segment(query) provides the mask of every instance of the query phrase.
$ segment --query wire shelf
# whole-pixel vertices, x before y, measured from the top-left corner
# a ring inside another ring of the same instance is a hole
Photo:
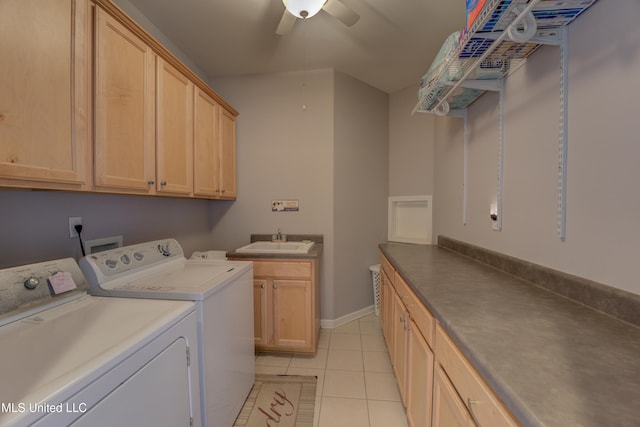
[[[525,62],[527,57],[534,53],[545,41],[549,37],[558,34],[554,30],[568,25],[597,0],[488,0],[475,18],[470,28],[463,30],[457,47],[446,55],[442,63],[435,71],[427,82],[421,80],[421,86],[418,93],[419,101],[413,111],[428,112],[443,115],[453,109],[464,109],[486,91],[466,82],[481,80],[501,80]],[[535,19],[535,33],[527,34],[527,40],[512,40],[510,30],[522,30],[523,24],[527,19]]]

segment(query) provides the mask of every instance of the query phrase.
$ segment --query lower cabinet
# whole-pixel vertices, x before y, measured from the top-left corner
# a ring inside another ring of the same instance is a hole
[[[422,335],[416,324],[413,320],[409,320],[408,329],[408,340],[406,388],[406,397],[407,415],[410,426],[427,426],[431,425],[432,410],[432,400],[434,355],[431,349]]]
[[[443,370],[456,392],[455,396],[458,400],[460,410],[474,421],[471,425],[498,427],[515,427],[519,425],[513,418],[497,397],[445,332],[439,324],[436,328],[435,345],[436,365]],[[434,416],[434,426],[450,426],[446,422],[437,424]]]
[[[381,290],[382,294],[380,312],[382,327],[402,400],[406,407],[408,422],[411,427],[515,427],[519,425],[471,364],[460,351],[429,311],[399,274],[383,256],[381,260]]]
[[[461,401],[455,389],[440,366],[437,366],[435,372],[433,399],[433,426],[450,427],[476,427],[465,406]]]
[[[395,274],[392,272],[388,273],[384,266],[380,271],[381,277],[380,288],[381,296],[381,305],[379,309],[379,314],[383,335],[390,349],[393,345],[393,333],[391,325],[392,325],[393,296],[395,292],[393,289],[391,278]]]
[[[254,261],[254,327],[256,351],[290,352],[301,353],[316,353],[320,326],[319,265],[318,259],[241,259]]]
[[[408,331],[407,326],[409,317],[408,312],[397,293],[394,293],[393,298],[392,320],[394,340],[392,346],[392,350],[390,354],[393,368],[398,384],[399,391],[403,402],[407,402],[406,382],[407,376],[407,369]]]
[[[382,327],[402,400],[406,408],[409,425],[413,427],[424,427],[431,426],[434,355],[432,350],[433,328],[434,322],[433,317],[422,305],[401,277],[383,259],[382,278],[382,300],[380,310],[382,314]]]

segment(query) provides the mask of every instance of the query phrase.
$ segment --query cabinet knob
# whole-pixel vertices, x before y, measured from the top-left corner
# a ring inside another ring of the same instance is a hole
[[[160,184],[162,186],[166,186],[167,184],[167,182],[165,181],[161,181]]]
[[[225,189],[221,189],[220,191],[221,193],[225,193]]]
[[[265,284],[261,284],[260,287],[262,289],[266,288],[265,287]]]
[[[275,284],[273,284],[273,289],[277,289],[277,285]]]
[[[149,185],[154,185],[155,183],[155,181],[153,180],[148,180],[147,183]]]

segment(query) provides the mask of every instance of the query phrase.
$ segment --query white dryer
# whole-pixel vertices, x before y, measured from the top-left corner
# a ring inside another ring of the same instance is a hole
[[[197,322],[194,303],[184,301],[134,301],[129,299],[95,297],[86,294],[86,282],[75,260],[68,258],[0,270],[0,424],[4,427],[41,426],[112,426],[116,425],[163,426],[167,427],[201,425],[198,364],[190,364],[189,352],[197,353]]]
[[[218,260],[187,260],[180,245],[172,238],[123,247],[87,256],[79,262],[89,284],[89,292],[94,295],[151,299],[195,301],[198,320],[199,358],[201,378],[201,405],[203,425],[210,427],[227,427],[232,426],[255,381],[255,366],[253,320],[253,266],[251,262]]]

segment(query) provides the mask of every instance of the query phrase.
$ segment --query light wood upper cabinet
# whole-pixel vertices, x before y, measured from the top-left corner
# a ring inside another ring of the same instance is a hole
[[[157,160],[156,183],[156,190],[161,193],[190,194],[193,188],[193,101],[194,85],[187,77],[159,56],[156,62],[157,66],[156,117],[156,156]]]
[[[202,90],[196,87],[194,106],[194,195],[212,198],[235,199],[237,195],[236,186],[236,147],[235,116],[222,107]]]
[[[220,172],[217,163],[218,159],[218,155],[216,151],[218,145],[217,141],[219,133],[218,116],[220,107],[211,97],[198,88],[195,89],[194,109],[194,196],[214,197],[218,196],[218,177]]]
[[[236,117],[227,110],[220,108],[220,117],[219,155],[220,181],[218,185],[219,193],[219,198],[230,199],[235,199],[237,195],[236,178]]]
[[[2,61],[0,68],[0,185],[40,188],[81,189],[86,181],[89,139],[89,27],[90,21],[88,0],[1,0],[0,5],[0,57]]]
[[[155,177],[155,55],[147,44],[117,20],[100,8],[96,8],[95,31],[95,108],[94,183],[97,187],[126,190],[146,193],[154,191]]]
[[[110,0],[1,0],[0,5],[0,167],[0,186],[92,191],[116,193],[236,199],[235,110]]]

